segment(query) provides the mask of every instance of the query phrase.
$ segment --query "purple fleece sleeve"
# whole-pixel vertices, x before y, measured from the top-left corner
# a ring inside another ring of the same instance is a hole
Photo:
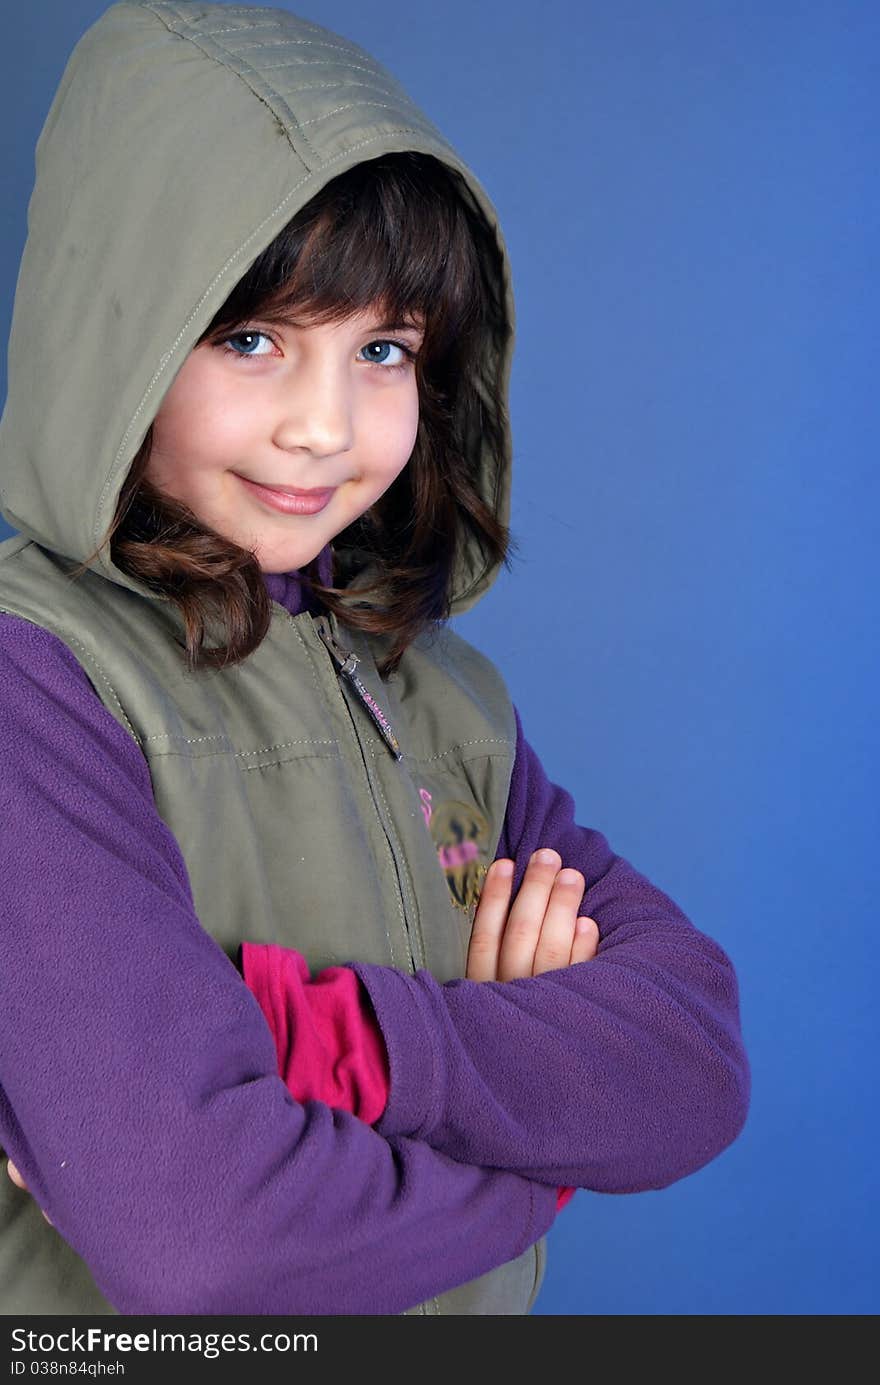
[[[184,861],[153,800],[148,766],[134,742],[106,710],[70,650],[45,630],[0,613],[0,740],[3,830],[0,851],[3,963],[0,972],[0,1141],[56,1229],[85,1261],[109,1303],[125,1314],[393,1314],[512,1259],[547,1230],[555,1215],[556,1190],[508,1172],[472,1167],[405,1135],[384,1138],[356,1117],[317,1101],[296,1103],[278,1073],[274,1043],[257,1001],[195,914]],[[405,1042],[406,1023],[397,1018],[397,1043]]]
[[[580,912],[596,919],[601,935],[595,959],[535,976],[501,983],[458,979],[441,984],[426,970],[411,976],[385,966],[351,964],[368,991],[387,1045],[390,1068],[390,1100],[375,1129],[386,1136],[405,1134],[461,1160],[516,1171],[544,1182],[619,1193],[661,1188],[701,1168],[732,1143],[744,1125],[750,1098],[750,1070],[740,1033],[738,985],[733,966],[719,945],[696,929],[672,900],[612,850],[601,832],[575,824],[573,796],[548,780],[516,714],[517,752],[504,829],[497,855],[515,859],[514,891],[518,890],[531,853],[543,845],[557,849],[564,865],[582,870],[587,886]]]

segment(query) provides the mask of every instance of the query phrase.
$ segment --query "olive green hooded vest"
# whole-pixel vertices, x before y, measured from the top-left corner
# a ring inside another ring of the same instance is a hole
[[[183,622],[176,607],[115,567],[108,548],[76,582],[68,573],[100,544],[131,462],[178,369],[238,280],[293,215],[329,180],[365,158],[407,148],[432,154],[461,174],[461,192],[492,229],[498,253],[492,268],[507,333],[486,343],[484,382],[506,400],[514,335],[514,312],[507,255],[492,204],[475,177],[387,71],[354,43],[279,9],[133,1],[112,5],[74,47],[41,134],[10,338],[8,399],[0,424],[0,509],[18,535],[0,545],[0,608],[55,633],[74,654],[104,705],[135,741],[148,762],[157,809],[183,851],[199,922],[232,957],[243,939],[298,948],[314,970],[356,959],[412,971],[425,967],[441,981],[463,976],[476,896],[502,830],[515,751],[515,715],[503,679],[490,662],[447,625],[416,639],[389,680],[377,676],[384,644],[326,616],[292,615],[275,602],[268,635],[248,659],[223,671],[185,672]],[[0,1276],[7,1313],[112,1314],[85,1264],[39,1215],[5,1219],[6,1178],[0,1179]],[[544,1238],[515,1260],[407,1311],[422,1314],[521,1314],[529,1311],[543,1279]],[[496,577],[474,545],[463,548],[452,580],[452,615],[470,609]],[[509,518],[510,436],[501,483],[481,454],[484,498],[504,524]]]

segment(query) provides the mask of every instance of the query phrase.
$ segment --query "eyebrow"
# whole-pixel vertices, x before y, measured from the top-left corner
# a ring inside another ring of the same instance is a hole
[[[396,323],[388,321],[377,324],[374,330],[383,331],[403,331],[408,330],[423,331],[424,327],[420,324],[414,321],[410,321],[401,323]]]

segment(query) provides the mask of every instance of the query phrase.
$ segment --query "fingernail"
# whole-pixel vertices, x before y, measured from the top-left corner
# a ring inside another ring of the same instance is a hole
[[[497,861],[493,865],[493,875],[503,878],[507,878],[513,876],[514,864],[511,860],[502,859]]]
[[[557,858],[557,853],[551,849],[539,849],[534,855],[532,859],[541,863],[554,864]]]

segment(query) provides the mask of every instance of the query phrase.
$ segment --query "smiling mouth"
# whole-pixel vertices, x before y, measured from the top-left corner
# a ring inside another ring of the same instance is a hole
[[[255,497],[268,506],[283,513],[292,514],[314,514],[324,509],[336,491],[337,487],[306,490],[301,490],[291,487],[268,486],[234,473]]]
[[[285,494],[295,496],[310,497],[319,497],[330,493],[334,488],[328,487],[305,489],[288,486],[283,486],[260,482],[252,482],[264,489],[268,489]]]

